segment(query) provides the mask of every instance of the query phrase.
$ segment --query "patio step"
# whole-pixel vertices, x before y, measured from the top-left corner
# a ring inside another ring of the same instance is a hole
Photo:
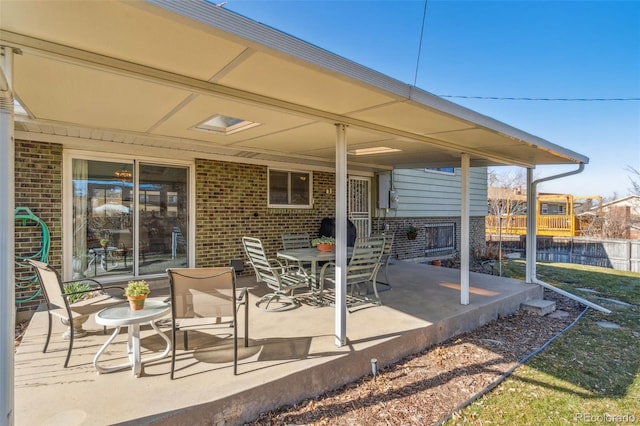
[[[534,299],[535,300],[530,300],[521,304],[521,308],[524,310],[534,312],[541,316],[543,316],[553,312],[556,310],[556,302],[548,300]]]

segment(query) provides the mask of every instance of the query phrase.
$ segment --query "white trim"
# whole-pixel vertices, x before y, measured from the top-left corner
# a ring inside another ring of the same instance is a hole
[[[526,238],[525,243],[526,247],[525,278],[525,283],[534,283],[536,279],[537,237],[536,220],[537,204],[537,188],[533,180],[533,168],[526,168]]]
[[[461,248],[460,255],[461,263],[460,267],[461,281],[461,305],[468,305],[470,302],[470,276],[469,272],[470,258],[470,155],[464,152],[461,157],[461,232],[460,236],[461,240]]]
[[[14,350],[10,342],[15,341],[14,328],[16,311],[15,298],[15,220],[14,212],[15,204],[15,142],[14,135],[13,90],[14,54],[14,49],[2,47],[2,55],[0,55],[0,75],[4,76],[0,89],[0,195],[3,205],[0,215],[0,266],[0,302],[2,306],[0,310],[0,345],[2,349],[0,355],[0,414],[3,423],[12,426],[14,421],[15,400],[14,396],[15,374]]]
[[[169,160],[174,159],[181,161],[210,160],[239,164],[258,165],[286,170],[291,168],[293,164],[299,164],[292,160],[300,161],[299,165],[307,170],[335,173],[335,168],[333,161],[327,160],[326,164],[331,164],[326,166],[304,162],[308,157],[291,155],[290,161],[286,162],[255,158],[241,157],[216,153],[142,145],[132,145],[127,143],[68,136],[21,131],[16,131],[16,140],[22,140],[36,142],[53,143],[63,145],[64,150],[83,152],[90,152],[98,154],[129,157],[134,156],[140,159],[138,152],[122,152],[123,150],[136,151],[152,149],[158,159],[157,154],[165,154]],[[354,162],[350,162],[351,167],[364,167],[368,170],[351,169],[348,174],[364,176],[374,176],[375,172],[368,169],[392,170],[394,167],[386,166],[372,165]],[[99,150],[91,151],[76,147],[81,144],[89,144],[94,145],[99,143]],[[143,135],[150,139],[175,142],[178,148],[180,140],[169,138],[151,138],[147,135]],[[226,146],[219,149],[228,149]],[[138,134],[131,134],[138,137]],[[315,157],[314,161],[319,160]]]
[[[66,281],[72,279],[73,265],[73,202],[73,169],[72,164],[74,156],[70,153],[63,150],[62,173],[62,180],[61,184],[62,200],[62,258],[63,280]]]
[[[166,158],[154,156],[141,156],[134,154],[122,154],[118,153],[112,154],[99,151],[80,150],[72,149],[63,149],[63,156],[67,155],[82,159],[93,160],[107,159],[109,161],[114,160],[121,160],[124,162],[129,162],[132,164],[136,161],[160,165],[167,165],[165,164],[188,166],[194,167],[195,163],[194,160],[187,160],[171,158]]]
[[[347,257],[347,163],[347,143],[346,126],[343,124],[336,124],[336,156],[335,177],[336,181],[335,228],[336,233],[335,288],[336,299],[335,302],[335,342],[336,346],[341,347],[347,344],[346,328],[346,279]]]

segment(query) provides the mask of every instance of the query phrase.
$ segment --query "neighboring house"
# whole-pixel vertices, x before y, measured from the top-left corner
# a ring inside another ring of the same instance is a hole
[[[625,197],[603,204],[603,209],[606,218],[605,225],[612,237],[631,239],[640,239],[640,195],[630,195]]]
[[[13,129],[0,129],[0,158],[14,159],[15,174],[0,168],[1,182],[14,182],[15,207],[28,207],[50,227],[51,247],[47,261],[61,269],[64,279],[94,277],[104,281],[125,281],[131,277],[161,278],[169,266],[195,267],[243,264],[242,235],[261,237],[270,256],[280,248],[282,233],[300,231],[316,234],[322,218],[346,214],[356,223],[360,234],[392,232],[395,238],[393,255],[401,259],[439,257],[484,244],[487,167],[497,165],[579,164],[589,162],[584,156],[447,101],[206,2],[156,2],[1,2],[0,41],[13,70],[2,74],[24,111],[16,113]],[[16,221],[15,244],[17,256],[35,251],[39,243],[29,226]],[[31,288],[17,291],[22,314],[36,309],[39,299],[30,300]],[[418,238],[408,240],[406,226],[417,226]],[[28,277],[33,271],[18,266],[16,276]],[[0,102],[3,119],[6,111],[11,102]]]
[[[629,207],[630,211],[630,215],[635,218],[640,218],[640,195],[630,195],[625,197],[614,200],[603,204],[603,210],[606,211],[610,208],[615,206],[624,207]]]
[[[536,228],[538,236],[598,236],[602,230],[602,196],[578,196],[567,194],[539,193],[537,197],[536,214]],[[486,217],[486,233],[488,239],[495,239],[501,235],[526,235],[526,217],[527,213],[526,192],[522,189],[488,188],[488,199],[489,213]]]

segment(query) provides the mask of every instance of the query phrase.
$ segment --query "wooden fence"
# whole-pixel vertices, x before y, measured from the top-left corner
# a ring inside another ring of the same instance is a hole
[[[537,236],[537,261],[572,263],[604,267],[620,270],[636,272],[640,272],[640,240],[602,239],[583,237],[545,237]],[[502,245],[503,252],[511,253],[518,252],[525,256],[526,241],[524,236],[516,239],[512,237],[503,238]],[[486,242],[489,246],[497,247],[500,243],[495,236]]]

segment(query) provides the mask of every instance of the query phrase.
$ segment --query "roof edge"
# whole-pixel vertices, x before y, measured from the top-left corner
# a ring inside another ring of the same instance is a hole
[[[427,91],[403,82],[281,31],[236,13],[202,0],[144,0],[149,4],[234,35],[241,38],[291,56],[298,59],[388,92],[394,95],[464,120],[474,124],[551,152],[566,159],[568,163],[589,163],[588,157],[487,116],[440,97]]]

